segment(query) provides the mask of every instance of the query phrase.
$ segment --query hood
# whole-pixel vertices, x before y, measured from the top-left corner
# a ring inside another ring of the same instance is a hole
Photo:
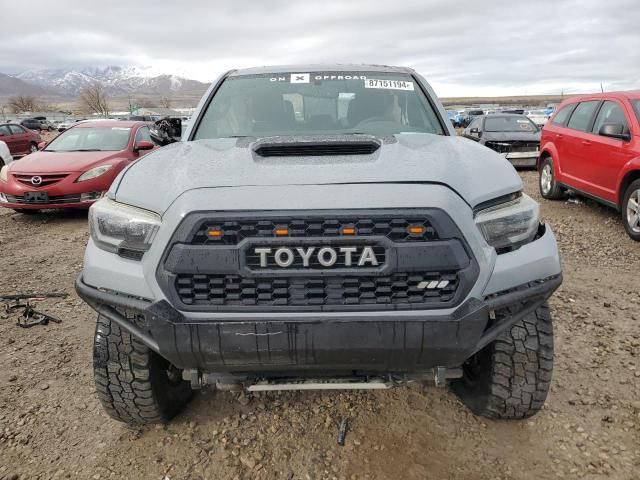
[[[484,131],[481,139],[483,142],[488,141],[530,141],[540,141],[541,133],[540,131],[535,132],[531,133],[514,131],[515,132],[488,132]]]
[[[39,151],[28,155],[17,161],[11,164],[10,171],[15,173],[44,174],[63,172],[82,172],[99,165],[108,160],[122,160],[122,152],[55,152]]]
[[[175,143],[151,153],[122,172],[112,185],[110,193],[117,201],[162,213],[184,192],[192,189],[249,186],[319,185],[372,183],[429,183],[444,184],[456,192],[471,206],[522,189],[522,182],[515,170],[504,157],[472,141],[459,137],[424,134],[402,134],[383,138],[379,149],[369,155],[351,155],[295,157],[261,157],[254,152],[255,139],[217,139]],[[268,143],[296,141],[296,137],[271,137]],[[315,142],[336,140],[336,136],[316,138]],[[255,207],[260,208],[258,198]]]

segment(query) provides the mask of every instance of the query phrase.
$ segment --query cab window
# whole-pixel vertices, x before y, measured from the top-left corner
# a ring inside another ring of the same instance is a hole
[[[594,101],[590,101],[582,102],[575,108],[567,125],[567,127],[573,129],[585,132],[589,129],[591,121],[600,101],[596,100]]]
[[[620,124],[624,126],[623,132],[628,133],[629,129],[622,107],[616,102],[612,101],[605,101],[602,106],[596,118],[592,132],[598,134],[601,128],[605,124]]]

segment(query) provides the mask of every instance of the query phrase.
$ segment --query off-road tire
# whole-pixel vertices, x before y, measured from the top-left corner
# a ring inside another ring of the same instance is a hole
[[[548,304],[544,303],[533,312],[515,324],[490,344],[467,361],[463,367],[464,377],[452,383],[452,388],[466,406],[475,414],[496,419],[524,419],[537,413],[543,406],[548,393],[552,376],[553,358],[553,329]]]
[[[638,224],[631,225],[628,213],[629,208],[634,209],[632,205],[629,204],[631,195],[632,196],[633,194],[635,203],[638,204],[638,196],[636,192],[640,191],[640,179],[637,179],[629,185],[624,193],[623,200],[620,209],[623,224],[629,237],[635,241],[640,241],[640,233]],[[635,211],[640,214],[640,206],[636,206]]]
[[[151,350],[122,327],[99,314],[95,333],[93,359],[94,377],[98,397],[107,413],[113,418],[131,425],[140,425],[165,422],[177,415],[188,402],[192,394],[190,383],[182,380],[180,371],[174,369],[168,361]]]
[[[555,178],[553,161],[551,157],[547,156],[541,161],[539,172],[539,180],[538,184],[540,193],[543,198],[553,200],[562,199],[565,195],[564,191],[557,183]],[[543,174],[548,165],[550,168],[550,176],[551,174],[550,186],[546,192],[543,186]]]

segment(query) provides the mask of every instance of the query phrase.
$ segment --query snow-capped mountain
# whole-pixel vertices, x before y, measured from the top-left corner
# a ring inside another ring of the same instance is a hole
[[[13,76],[27,83],[53,90],[66,97],[76,97],[82,88],[98,82],[102,83],[111,95],[141,94],[203,93],[207,87],[207,84],[172,74],[164,74],[151,67],[135,67],[108,66],[104,67],[89,67],[77,70],[59,69],[47,69],[27,70]]]

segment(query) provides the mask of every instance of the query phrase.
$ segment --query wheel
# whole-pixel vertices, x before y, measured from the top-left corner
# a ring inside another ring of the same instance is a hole
[[[639,179],[632,182],[627,188],[624,194],[623,201],[621,207],[621,213],[624,226],[629,236],[636,241],[640,241],[640,179]]]
[[[34,142],[32,142],[29,147],[30,154],[38,151],[38,145]]]
[[[523,419],[536,414],[543,406],[549,390],[553,364],[553,329],[548,304],[544,304],[502,334],[493,342],[469,359],[463,366],[463,377],[451,384],[454,391],[473,413],[495,419]]]
[[[547,156],[543,160],[540,167],[539,180],[539,189],[543,198],[550,199],[559,199],[563,197],[564,193],[561,187],[556,182],[554,176],[553,162],[552,158]]]
[[[26,215],[31,215],[39,213],[39,210],[37,209],[14,209],[15,212],[20,213]]]
[[[95,333],[93,359],[94,378],[98,397],[103,407],[112,418],[133,425],[141,425],[168,421],[181,411],[193,394],[190,384],[182,379],[181,371],[172,366],[168,361],[149,349],[141,342],[119,326],[99,314]]]

